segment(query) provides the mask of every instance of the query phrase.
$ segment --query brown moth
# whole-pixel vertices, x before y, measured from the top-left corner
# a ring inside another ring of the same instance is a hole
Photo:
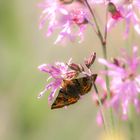
[[[90,76],[87,76],[75,79],[69,80],[63,80],[61,87],[59,91],[58,95],[55,100],[51,107],[51,109],[54,109],[61,108],[75,103],[80,99],[80,95],[81,96],[88,93],[91,90],[92,86],[96,79],[97,75],[98,74],[94,74]]]

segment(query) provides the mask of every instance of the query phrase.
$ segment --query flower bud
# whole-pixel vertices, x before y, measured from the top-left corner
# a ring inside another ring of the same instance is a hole
[[[108,7],[108,11],[110,12],[113,19],[117,20],[122,17],[122,16],[120,12],[121,11],[118,11],[115,5],[116,4],[114,4],[111,2],[109,2]]]
[[[79,64],[71,63],[72,64],[68,64],[69,68],[75,71],[79,71],[80,73],[81,69],[81,66]]]
[[[82,72],[84,71],[84,67],[80,64],[78,65],[81,73]]]
[[[96,57],[96,53],[92,53],[91,56],[86,59],[85,58],[85,62],[84,60],[86,66],[88,67],[86,68],[90,68],[91,66],[94,62]]]
[[[120,64],[118,60],[119,59],[114,58],[113,60],[113,64],[117,65],[115,66],[120,66]]]

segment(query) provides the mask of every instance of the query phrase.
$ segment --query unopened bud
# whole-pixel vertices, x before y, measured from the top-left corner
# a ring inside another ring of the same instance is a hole
[[[118,11],[114,3],[110,2],[109,2],[108,6],[108,10],[111,14],[113,19],[117,20],[118,19],[122,17],[122,16],[120,12],[121,11]]]
[[[84,60],[86,66],[88,67],[86,68],[90,68],[91,66],[94,62],[96,57],[96,53],[92,53],[94,54],[90,54],[92,55],[86,59],[85,58],[85,62]]]
[[[115,66],[120,66],[120,64],[118,60],[119,59],[114,58],[113,60],[113,64],[117,65]]]
[[[72,64],[68,64],[69,68],[75,71],[81,71],[81,67],[80,69],[81,66],[79,64],[71,63]]]
[[[81,73],[82,72],[84,71],[84,67],[80,64],[78,65]]]
[[[113,13],[117,11],[117,9],[114,3],[110,2],[109,1],[108,7],[108,11],[111,13]]]

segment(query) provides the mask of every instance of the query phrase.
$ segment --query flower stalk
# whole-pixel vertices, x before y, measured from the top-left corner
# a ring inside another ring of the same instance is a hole
[[[128,120],[128,124],[130,137],[130,140],[135,140],[135,132],[133,118],[133,110],[134,112],[133,108],[132,103],[129,108],[128,117],[129,117]]]
[[[97,35],[100,41],[102,46],[104,60],[105,58],[107,61],[107,51],[106,47],[107,37],[107,24],[108,14],[108,10],[106,10],[106,18],[105,25],[104,38],[101,32],[100,28],[97,22],[96,17],[94,13],[87,0],[85,0],[85,2],[92,16],[96,26],[97,30]],[[110,99],[110,95],[111,97],[110,92],[109,84],[110,86],[109,82],[109,78],[107,74],[105,77],[107,92],[107,97],[109,101]],[[111,107],[110,112],[111,127],[112,128],[114,129],[114,125],[113,112]],[[105,65],[105,70],[108,71],[107,65],[106,67]]]
[[[134,126],[132,120],[129,120],[129,128],[130,136],[130,140],[135,140],[134,135]]]
[[[107,122],[105,118],[105,114],[103,109],[103,105],[100,97],[99,94],[97,87],[95,83],[93,83],[94,88],[96,93],[98,97],[98,100],[101,111],[103,122],[104,130],[107,131]]]

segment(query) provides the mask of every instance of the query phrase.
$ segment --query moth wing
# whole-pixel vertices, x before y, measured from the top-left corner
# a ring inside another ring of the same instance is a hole
[[[88,93],[91,89],[92,87],[92,83],[88,83],[90,84],[87,84],[82,87],[80,95],[84,95]]]
[[[60,88],[60,90],[57,97],[56,98],[54,102],[51,107],[51,109],[55,109],[65,107],[63,106],[68,106],[68,105],[76,103],[80,97],[79,96],[75,97],[75,96],[66,95],[65,91],[64,93]]]

